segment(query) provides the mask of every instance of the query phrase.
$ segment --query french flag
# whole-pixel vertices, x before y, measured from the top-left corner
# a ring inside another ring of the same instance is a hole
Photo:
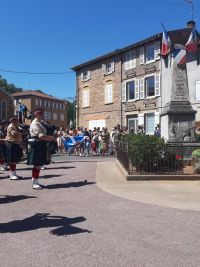
[[[168,34],[164,28],[162,39],[161,55],[163,56],[167,56],[170,52],[171,48],[171,41],[168,35]]]
[[[173,52],[174,62],[179,65],[185,64],[186,62],[186,50],[184,49],[175,49],[174,47]]]
[[[185,45],[185,48],[187,52],[196,52],[197,50],[197,33],[195,28],[194,28],[191,33],[187,42]]]

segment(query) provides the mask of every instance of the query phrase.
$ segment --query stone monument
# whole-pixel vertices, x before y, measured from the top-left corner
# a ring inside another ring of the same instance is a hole
[[[191,104],[189,100],[189,91],[187,77],[186,65],[179,66],[173,61],[172,72],[172,81],[171,96],[171,100],[165,104],[164,109],[161,115],[161,131],[162,129],[162,121],[168,124],[168,129],[166,138],[168,142],[177,142],[175,143],[184,142],[195,142],[195,115],[196,111],[193,109]]]

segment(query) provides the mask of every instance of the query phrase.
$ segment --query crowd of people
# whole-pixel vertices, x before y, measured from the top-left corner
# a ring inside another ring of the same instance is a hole
[[[30,126],[19,123],[19,116],[12,116],[8,124],[4,121],[0,122],[0,170],[3,171],[10,170],[10,180],[18,180],[23,178],[16,173],[16,165],[26,156],[28,165],[32,165],[32,189],[41,189],[42,187],[38,180],[41,168],[51,162],[51,155],[57,153],[60,155],[65,154],[81,156],[91,156],[95,155],[103,157],[107,155],[116,155],[116,145],[123,135],[131,134],[145,134],[143,128],[139,125],[136,133],[133,128],[121,127],[118,125],[109,132],[106,127],[101,128],[99,127],[95,127],[91,130],[83,127],[77,127],[76,129],[51,126],[48,122],[43,121],[43,109],[38,109],[33,112],[34,117]],[[160,127],[157,126],[154,133],[155,136],[160,136]],[[81,137],[81,139],[77,139],[77,137]]]

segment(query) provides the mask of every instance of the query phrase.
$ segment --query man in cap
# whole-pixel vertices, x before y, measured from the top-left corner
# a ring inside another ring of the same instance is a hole
[[[17,116],[14,116],[10,118],[10,124],[8,125],[6,139],[5,137],[6,145],[6,161],[10,166],[10,180],[18,180],[22,178],[22,177],[17,175],[16,172],[16,163],[18,163],[21,159],[23,155],[22,149],[20,145],[22,141],[22,135],[18,127],[18,120]]]
[[[45,127],[43,126],[41,122],[43,118],[43,109],[36,109],[33,114],[34,116],[35,117],[30,126],[30,134],[31,138],[27,141],[29,141],[28,148],[28,157],[27,164],[29,165],[33,165],[32,174],[32,188],[35,189],[42,189],[42,187],[38,182],[39,175],[41,167],[41,166],[46,165],[50,163],[50,153],[48,153],[47,145],[46,141],[52,141],[54,137],[47,135],[46,136],[47,131]]]

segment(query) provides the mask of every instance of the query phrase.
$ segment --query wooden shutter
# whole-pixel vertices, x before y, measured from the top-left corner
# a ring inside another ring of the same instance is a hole
[[[128,52],[127,54],[126,52],[125,59],[125,70],[129,70],[130,68],[130,52]]]
[[[139,79],[136,79],[135,82],[135,99],[138,100],[139,98]]]
[[[115,68],[114,69],[115,65],[114,62],[115,61],[111,62],[111,72],[114,72]]]
[[[126,102],[126,82],[122,82],[122,86],[121,91],[122,89],[121,94],[121,99],[122,97],[121,101],[123,102]]]
[[[135,51],[132,51],[130,57],[130,68],[135,68],[136,66],[136,58]]]
[[[140,65],[143,64],[144,64],[144,47],[141,47],[139,50],[139,55]]]
[[[156,74],[155,77],[155,96],[160,96],[160,74]]]
[[[83,71],[81,74],[81,81],[83,81]]]
[[[105,85],[105,103],[108,103],[108,91],[109,85]]]
[[[91,77],[91,73],[89,69],[88,71],[87,79],[88,81]]]
[[[156,44],[155,42],[154,51],[154,58],[157,59],[155,60],[160,59],[160,44],[158,41]]]
[[[138,117],[138,125],[144,125],[144,114],[139,114]]]
[[[105,75],[106,72],[106,64],[102,64],[102,70]]]
[[[108,87],[108,102],[111,103],[113,102],[113,86],[111,83]]]
[[[146,79],[142,78],[140,80],[140,99],[144,99],[144,92],[145,91],[144,80]]]

